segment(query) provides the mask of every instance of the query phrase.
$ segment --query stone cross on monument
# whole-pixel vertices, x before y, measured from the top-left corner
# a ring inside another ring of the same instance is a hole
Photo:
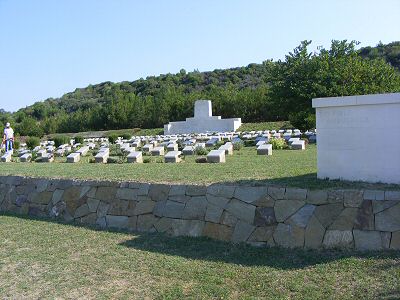
[[[197,100],[195,103],[194,113],[194,117],[195,119],[208,118],[212,117],[212,104],[210,100]]]
[[[164,125],[164,135],[177,134],[182,134],[214,132],[231,132],[236,130],[240,127],[241,123],[241,118],[221,119],[221,116],[212,116],[212,104],[211,100],[197,100],[195,103],[194,113],[194,117],[190,118],[186,118],[186,121],[172,122],[168,124]]]

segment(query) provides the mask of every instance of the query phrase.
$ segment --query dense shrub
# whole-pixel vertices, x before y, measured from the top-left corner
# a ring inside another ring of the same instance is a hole
[[[113,144],[114,142],[115,144],[115,142],[118,138],[119,137],[115,134],[110,134],[108,137],[108,141]]]
[[[20,142],[18,141],[14,141],[13,146],[14,149],[19,149],[20,147]]]
[[[107,158],[107,163],[110,164],[114,164],[119,163],[119,159],[114,157],[111,157]]]
[[[85,139],[81,136],[76,136],[74,137],[75,143],[78,143],[83,144],[84,140]]]
[[[179,140],[176,142],[178,146],[179,151],[180,150],[181,150],[185,147],[182,140]]]
[[[218,141],[213,147],[214,150],[220,149],[218,148],[226,143],[222,141]]]
[[[205,148],[198,147],[197,149],[196,147],[195,154],[198,155],[206,155],[210,152]]]
[[[37,146],[41,145],[40,144],[40,139],[37,137],[31,136],[33,137],[28,137],[26,140],[27,147],[32,150],[33,149]]]
[[[125,155],[118,145],[111,145],[109,148],[110,152],[110,156],[116,156],[120,157]]]
[[[30,161],[36,161],[37,157],[38,156],[36,152],[32,152],[31,154],[32,156]]]
[[[69,144],[70,138],[67,136],[57,136],[53,139],[55,146],[55,147],[59,147],[61,145],[65,144]]]
[[[277,149],[285,149],[287,146],[285,139],[281,138],[273,138],[269,140],[269,143],[272,144],[272,148],[276,150]]]
[[[243,142],[245,147],[254,147],[256,144],[255,140],[244,140],[244,142]]]
[[[294,127],[303,131],[311,129],[314,129],[316,126],[316,116],[314,113],[310,113],[305,111],[301,111],[301,112],[294,113],[289,115],[289,118],[290,122]]]
[[[243,143],[241,142],[235,142],[237,143],[233,143],[233,149],[236,151],[238,151],[242,149],[243,145]]]
[[[132,138],[132,135],[128,133],[123,133],[122,136],[123,139],[128,140]]]

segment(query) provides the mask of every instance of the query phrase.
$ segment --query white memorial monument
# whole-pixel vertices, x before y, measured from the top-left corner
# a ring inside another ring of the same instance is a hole
[[[241,125],[241,118],[221,119],[221,116],[212,116],[212,105],[210,100],[197,100],[195,103],[195,110],[193,118],[186,118],[186,121],[171,122],[168,124],[164,125],[164,134],[167,135],[175,134],[215,132],[228,132],[237,130]]]
[[[400,93],[393,93],[389,94],[381,94],[343,97],[319,98],[312,100],[313,107],[316,108],[317,154],[318,178],[340,179],[354,181],[378,182],[400,184]]]

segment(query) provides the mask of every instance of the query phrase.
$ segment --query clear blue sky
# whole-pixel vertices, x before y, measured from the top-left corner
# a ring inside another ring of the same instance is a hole
[[[359,40],[362,46],[375,45],[380,41],[386,43],[400,39],[400,0],[351,0],[255,1],[215,0],[189,1],[161,0],[157,1],[87,0],[0,0],[0,108],[12,111],[50,97],[58,97],[77,88],[106,81],[132,81],[141,77],[177,72],[182,68],[191,71],[197,68],[201,71],[240,66],[261,62],[270,58],[281,59],[304,39],[313,40],[314,47],[322,45],[328,48],[332,39]]]

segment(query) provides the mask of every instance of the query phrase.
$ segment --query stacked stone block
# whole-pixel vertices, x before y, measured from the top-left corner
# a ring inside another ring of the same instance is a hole
[[[362,250],[400,249],[400,191],[360,190],[312,190],[278,186],[249,186],[218,184],[207,185],[183,185],[155,184],[131,182],[83,181],[52,179],[29,178],[14,176],[2,176],[0,180],[0,210],[35,216],[56,218],[69,222],[96,225],[102,228],[115,228],[143,232],[161,232],[174,236],[207,236],[212,238],[236,243],[244,242],[260,246],[279,246],[291,248],[348,248]]]

